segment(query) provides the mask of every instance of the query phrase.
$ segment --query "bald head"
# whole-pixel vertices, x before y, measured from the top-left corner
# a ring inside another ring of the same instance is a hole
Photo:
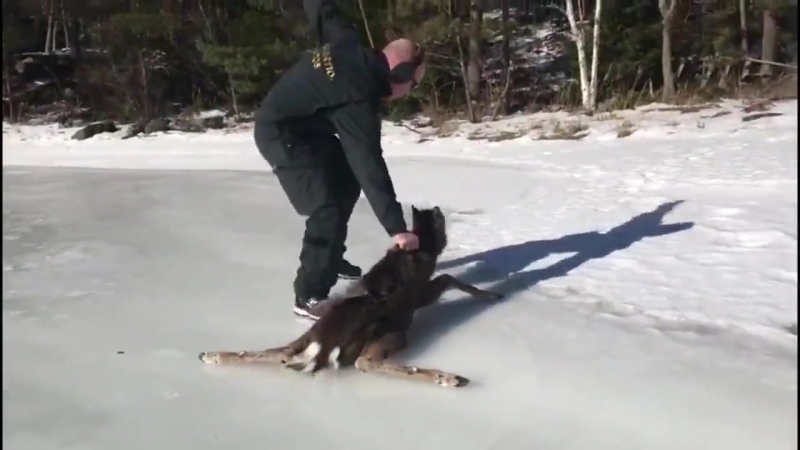
[[[403,62],[412,60],[415,54],[416,45],[410,40],[401,38],[390,42],[384,47],[383,52],[389,64],[390,69]]]
[[[416,55],[417,50],[417,46],[412,40],[401,38],[391,42],[384,47],[383,52],[385,56],[390,70],[402,63],[412,61]],[[390,83],[392,88],[392,93],[387,100],[392,100],[407,95],[414,86],[419,83],[424,75],[425,67],[424,63],[418,66],[414,74],[414,79],[404,83]]]

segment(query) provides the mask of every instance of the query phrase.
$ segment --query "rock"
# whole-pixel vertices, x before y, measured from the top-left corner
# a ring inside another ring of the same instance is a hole
[[[207,129],[201,124],[199,120],[191,119],[178,119],[172,124],[172,128],[178,131],[194,133],[202,132]]]
[[[100,133],[115,132],[120,129],[115,125],[113,121],[102,121],[98,122],[92,123],[77,131],[72,137],[72,139],[83,140],[90,138]]]
[[[411,126],[415,128],[419,128],[432,127],[433,125],[433,121],[434,120],[429,117],[418,117],[411,120]]]
[[[59,127],[64,128],[72,128],[86,125],[86,120],[80,118],[76,118],[68,117],[61,120],[59,120]]]
[[[221,129],[226,127],[225,117],[220,115],[221,116],[214,116],[203,118],[188,118],[178,119],[172,124],[172,128],[179,131],[188,132],[202,132],[208,129]]]
[[[210,129],[221,129],[225,127],[225,117],[220,115],[221,116],[213,116],[204,118],[200,120],[200,124],[205,128]]]
[[[142,132],[141,128],[138,128],[134,126],[130,126],[126,131],[121,138],[122,140],[128,139],[134,137],[140,133]]]
[[[91,123],[91,119],[92,115],[90,110],[86,109],[70,109],[60,112],[58,116],[58,123],[60,128],[70,128],[81,127]]]
[[[32,126],[37,126],[53,124],[58,122],[58,114],[54,113],[47,113],[42,115],[30,118],[27,123]]]
[[[752,114],[742,117],[742,121],[744,122],[748,122],[764,118],[773,117],[775,117],[783,115],[782,113],[768,112],[763,112],[765,113],[758,113]]]
[[[143,132],[147,123],[144,119],[140,119],[136,121],[136,122],[129,126],[125,133],[122,137],[122,139],[128,139],[133,137]]]
[[[150,120],[144,128],[144,133],[148,134],[161,131],[166,131],[170,129],[170,123],[169,119],[165,118],[158,118]]]

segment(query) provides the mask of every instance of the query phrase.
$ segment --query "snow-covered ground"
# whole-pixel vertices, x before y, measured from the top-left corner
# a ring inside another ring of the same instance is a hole
[[[732,103],[699,112],[633,111],[580,120],[588,135],[581,140],[539,140],[548,128],[579,120],[563,114],[518,117],[421,142],[418,133],[386,124],[385,151],[401,202],[407,205],[441,205],[448,217],[450,244],[440,268],[474,284],[507,293],[506,301],[490,306],[455,292],[419,315],[405,361],[455,372],[474,380],[466,389],[449,390],[347,371],[311,379],[289,371],[202,366],[195,356],[203,350],[264,348],[292,340],[309,324],[293,320],[291,286],[302,227],[257,152],[248,129],[188,135],[172,133],[122,140],[114,133],[82,141],[68,140],[75,128],[3,126],[3,445],[13,450],[74,449],[386,448],[537,449],[792,449],[797,447],[797,102],[773,106],[781,115],[743,122],[744,113]],[[348,255],[352,261],[368,267],[389,243],[364,200],[354,214]],[[519,137],[493,143],[476,137],[500,131]],[[636,131],[626,138],[616,137],[623,121]]]

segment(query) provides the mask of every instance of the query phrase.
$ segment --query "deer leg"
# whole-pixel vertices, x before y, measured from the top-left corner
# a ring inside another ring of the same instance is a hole
[[[288,356],[286,352],[288,347],[283,346],[260,351],[223,351],[203,352],[198,355],[199,359],[207,364],[215,364],[219,365],[224,364],[228,365],[237,364],[284,364]]]
[[[454,288],[466,293],[488,301],[496,301],[503,297],[501,294],[483,290],[461,281],[449,274],[443,274],[434,278],[425,286],[424,293],[424,297],[420,303],[419,308],[427,307],[437,302],[440,297],[447,289]]]
[[[435,369],[429,369],[399,364],[388,360],[387,358],[406,346],[406,333],[396,332],[385,335],[381,338],[368,344],[355,362],[356,368],[365,373],[380,373],[389,376],[432,383],[445,387],[461,387],[467,385],[469,380],[458,375],[445,372]]]
[[[203,352],[198,355],[199,359],[207,364],[286,364],[296,356],[308,347],[310,339],[310,333],[306,332],[296,340],[284,346],[269,349],[261,351],[223,351]]]

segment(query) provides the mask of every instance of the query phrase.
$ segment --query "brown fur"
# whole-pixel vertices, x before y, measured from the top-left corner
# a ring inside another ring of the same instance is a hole
[[[212,364],[257,363],[280,364],[296,370],[317,372],[332,363],[336,366],[353,364],[363,372],[373,372],[430,382],[449,387],[466,385],[469,381],[461,376],[436,370],[401,365],[388,361],[388,357],[407,346],[407,332],[412,323],[415,312],[436,302],[445,290],[454,288],[487,300],[497,300],[501,296],[466,284],[447,274],[440,275],[432,279],[438,259],[447,244],[445,219],[438,207],[424,210],[413,209],[413,231],[420,239],[419,250],[409,252],[393,247],[360,279],[348,287],[344,296],[321,303],[313,313],[321,318],[313,326],[294,341],[284,346],[256,352],[205,352],[198,355],[202,361]]]

